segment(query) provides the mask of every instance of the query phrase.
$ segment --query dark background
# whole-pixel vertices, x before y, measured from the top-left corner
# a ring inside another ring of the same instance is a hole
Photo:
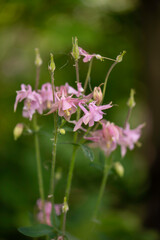
[[[110,121],[122,126],[125,120],[127,109],[126,103],[131,88],[136,89],[136,107],[133,112],[131,122],[133,128],[142,122],[146,122],[146,126],[143,132],[141,141],[143,144],[141,148],[137,148],[132,152],[128,152],[124,160],[121,159],[119,148],[114,155],[114,159],[122,161],[126,173],[122,179],[115,175],[111,174],[106,190],[101,210],[99,216],[103,223],[97,227],[97,239],[120,240],[159,240],[158,233],[160,229],[160,194],[159,131],[160,114],[159,107],[160,97],[159,92],[160,88],[160,2],[155,0],[151,1],[145,0],[72,0],[46,1],[38,0],[4,1],[0,0],[0,118],[1,122],[0,147],[0,159],[1,163],[0,174],[0,239],[28,239],[17,232],[16,227],[29,225],[29,212],[33,212],[34,206],[39,195],[38,190],[36,166],[33,140],[33,136],[23,136],[17,141],[13,140],[13,128],[19,122],[31,123],[21,117],[22,104],[19,104],[17,112],[13,112],[16,90],[20,89],[20,83],[35,85],[34,47],[39,47],[43,61],[40,78],[41,84],[51,80],[48,72],[49,54],[53,52],[56,64],[55,80],[57,85],[67,82],[74,85],[75,79],[75,71],[70,53],[73,36],[77,36],[81,47],[91,53],[95,52],[108,57],[115,58],[121,51],[126,50],[127,52],[122,63],[118,64],[111,74],[107,88],[105,103],[112,101],[119,106],[111,109],[107,116]],[[70,202],[70,210],[68,216],[67,228],[74,235],[83,240],[88,230],[88,223],[93,210],[102,175],[102,172],[90,165],[89,160],[84,157],[83,153],[79,151],[76,163]],[[41,134],[40,139],[43,168],[47,196],[49,180],[51,153],[52,144],[50,140],[52,136],[53,126],[52,116],[41,116],[38,121],[45,134]],[[57,203],[63,201],[67,174],[72,147],[60,144],[58,148],[57,161],[57,168],[62,170],[62,178],[57,182],[55,197]],[[102,62],[94,60],[91,77],[93,87],[103,82],[108,69],[111,63],[107,61]],[[84,82],[88,65],[80,61],[80,80]],[[72,134],[60,138],[59,142],[72,138]],[[96,155],[98,160],[99,151],[95,151]]]

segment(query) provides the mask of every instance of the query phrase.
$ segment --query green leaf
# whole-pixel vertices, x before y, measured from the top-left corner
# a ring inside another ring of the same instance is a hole
[[[26,236],[33,237],[40,237],[48,235],[52,233],[53,233],[53,227],[51,227],[47,225],[42,224],[38,224],[36,225],[35,225],[27,227],[22,227],[18,228],[18,231],[24,235]]]
[[[87,146],[82,144],[81,147],[86,157],[90,159],[90,161],[93,161],[94,159],[94,154],[92,150],[90,150],[92,149]]]

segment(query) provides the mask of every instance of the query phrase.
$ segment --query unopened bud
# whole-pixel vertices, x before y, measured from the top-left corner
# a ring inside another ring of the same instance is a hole
[[[35,60],[35,64],[37,67],[41,66],[43,62],[40,56],[39,49],[37,48],[35,48],[36,57]]]
[[[62,208],[62,212],[65,213],[69,210],[69,207],[67,203],[67,199],[68,198],[64,197],[64,202]]]
[[[119,55],[117,56],[116,61],[117,62],[121,62],[123,59],[124,54],[125,56],[126,51],[124,51]]]
[[[15,127],[13,131],[14,140],[16,140],[22,135],[24,127],[24,124],[20,123],[18,123]]]
[[[66,132],[65,129],[61,128],[60,127],[59,132],[61,135],[65,135]]]
[[[100,104],[102,101],[103,96],[102,98],[103,95],[100,87],[95,87],[93,93],[93,98],[96,102],[97,105],[101,105]]]
[[[124,168],[120,162],[116,162],[115,164],[114,162],[114,167],[117,174],[121,177],[125,176],[124,175]]]
[[[134,89],[131,89],[130,93],[130,97],[127,103],[127,105],[131,108],[135,107],[136,104],[134,99],[135,91]]]
[[[77,37],[74,38],[76,39],[72,38],[72,52],[71,53],[72,55],[76,62],[77,60],[78,62],[79,57],[80,59],[79,54],[78,41]]]
[[[56,67],[54,62],[53,55],[54,54],[50,53],[50,57],[51,57],[50,63],[48,67],[49,70],[53,73],[54,72]]]

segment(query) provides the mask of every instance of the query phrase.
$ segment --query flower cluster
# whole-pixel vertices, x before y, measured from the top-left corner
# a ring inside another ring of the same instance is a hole
[[[73,131],[77,131],[79,129],[86,131],[82,126],[82,124],[87,125],[90,127],[94,126],[94,122],[98,122],[101,120],[102,129],[100,130],[90,132],[91,136],[87,137],[85,135],[85,140],[90,140],[94,142],[90,145],[100,147],[104,151],[107,156],[116,149],[117,145],[121,145],[121,154],[123,158],[125,156],[127,147],[131,150],[134,148],[134,144],[137,142],[140,137],[143,124],[132,130],[130,128],[129,123],[127,123],[125,128],[118,127],[113,123],[103,120],[103,115],[106,114],[102,111],[112,107],[112,103],[105,105],[100,105],[103,99],[102,92],[100,87],[95,87],[93,92],[86,96],[81,82],[77,82],[77,89],[74,88],[67,83],[65,85],[57,86],[52,86],[51,83],[47,83],[43,84],[40,90],[34,91],[30,85],[21,84],[21,90],[17,91],[17,95],[14,107],[15,112],[17,107],[18,102],[24,101],[23,113],[23,117],[28,118],[31,120],[34,113],[37,112],[42,115],[44,111],[48,110],[47,114],[53,113],[57,111],[60,117],[64,117],[66,121],[70,122],[75,124]],[[72,51],[72,55],[76,61],[82,56],[83,57],[83,62],[88,62],[94,57],[101,60],[105,58],[98,54],[90,54],[77,45],[77,41],[75,41],[74,47]],[[83,114],[77,121],[73,120],[71,122],[71,116],[76,113],[79,108],[80,113],[83,112]],[[53,54],[52,57],[52,63],[50,63],[54,66],[53,73],[55,69],[55,65],[53,61]],[[132,89],[131,100],[133,101],[134,92]],[[124,52],[118,56],[122,59]]]
[[[84,114],[75,124],[74,132],[75,131],[82,127],[81,126],[83,122],[85,125],[89,124],[89,127],[93,126],[95,121],[96,123],[103,118],[104,113],[102,110],[108,109],[112,107],[111,103],[104,105],[100,106],[96,104],[99,103],[99,99],[96,95],[96,100],[93,99],[94,94],[92,93],[86,96],[83,93],[82,83],[77,83],[77,90],[72,87],[67,83],[64,85],[55,88],[54,95],[54,102],[53,99],[53,94],[52,87],[50,83],[45,83],[47,84],[43,84],[41,90],[36,91],[38,92],[33,91],[30,85],[27,86],[23,84],[21,86],[21,90],[17,92],[16,102],[15,103],[14,110],[16,110],[18,102],[24,101],[23,113],[23,117],[29,118],[31,121],[33,115],[36,111],[41,115],[45,110],[49,109],[48,115],[58,110],[58,115],[65,118],[68,121],[70,121],[71,116],[76,112],[79,107],[84,113]]]

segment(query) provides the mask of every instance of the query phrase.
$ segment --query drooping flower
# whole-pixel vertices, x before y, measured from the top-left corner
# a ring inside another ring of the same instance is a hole
[[[133,149],[135,144],[139,139],[141,135],[141,131],[144,126],[146,125],[144,124],[142,124],[138,126],[138,127],[134,129],[130,129],[130,127],[129,123],[127,123],[125,128],[123,129],[122,127],[120,130],[120,137],[118,143],[121,147],[121,156],[124,157],[126,153],[127,149],[127,147],[131,150]]]
[[[40,223],[45,224],[52,226],[51,221],[52,205],[52,203],[48,201],[45,201],[44,206],[45,214],[46,222],[45,222],[43,214],[43,207],[41,199],[39,199],[37,200],[37,204],[38,210],[37,219]],[[61,209],[62,211],[63,204],[55,204],[54,206],[56,215],[59,216],[61,213]]]
[[[22,112],[23,117],[28,118],[31,120],[33,115],[36,111],[37,110],[41,115],[42,113],[42,109],[41,105],[42,103],[42,99],[40,95],[37,92],[33,91],[32,90],[31,86],[29,85],[22,84],[21,86],[21,90],[17,92],[16,100],[14,106],[14,110],[15,112],[18,104],[18,102],[25,100],[24,102],[23,113]]]
[[[85,139],[93,141],[94,143],[91,144],[91,147],[99,147],[104,151],[105,155],[109,156],[111,152],[115,150],[116,149],[119,138],[119,127],[117,127],[114,123],[110,123],[109,121],[102,120],[104,121],[101,121],[102,125],[102,129],[101,130],[97,130],[93,132],[91,132],[91,137],[85,137]]]
[[[94,124],[94,122],[97,122],[103,118],[103,114],[105,114],[105,113],[101,111],[107,109],[108,109],[112,107],[111,103],[107,104],[108,105],[97,106],[96,107],[95,102],[90,102],[92,103],[89,103],[88,107],[89,111],[83,106],[81,105],[83,104],[79,104],[79,106],[82,110],[84,112],[84,116],[82,116],[76,124],[74,128],[74,132],[75,131],[81,127],[82,123],[86,124],[85,125],[89,124],[89,127],[92,127]]]
[[[97,54],[90,54],[88,53],[80,47],[79,48],[79,54],[82,56],[84,56],[83,61],[84,62],[89,62],[93,57],[97,57],[96,58],[101,60],[102,62],[103,58],[101,55]]]
[[[38,90],[38,92],[40,95],[42,99],[42,106],[43,110],[50,109],[52,105],[53,101],[53,96],[52,85],[50,83],[46,83],[42,85],[41,90]]]
[[[58,111],[58,115],[62,117],[62,116],[68,121],[69,121],[72,114],[76,112],[77,107],[76,106],[78,103],[78,99],[72,98],[72,96],[65,97],[64,92],[62,92],[62,96],[60,97],[59,98],[57,93],[55,93],[55,97],[56,101],[52,106],[51,109],[48,114],[55,112],[57,109]]]

